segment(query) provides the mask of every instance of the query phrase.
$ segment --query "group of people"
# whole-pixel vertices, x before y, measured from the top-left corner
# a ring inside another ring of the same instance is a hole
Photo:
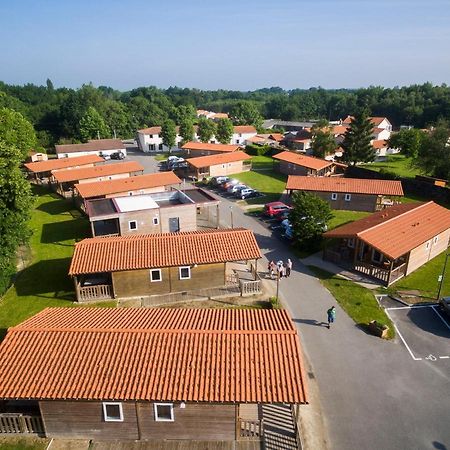
[[[270,276],[271,279],[274,279],[274,277],[279,278],[286,277],[286,278],[290,276],[292,269],[292,262],[290,258],[287,258],[289,259],[285,262],[284,263],[281,259],[276,263],[272,260],[270,261],[268,265],[268,269]]]

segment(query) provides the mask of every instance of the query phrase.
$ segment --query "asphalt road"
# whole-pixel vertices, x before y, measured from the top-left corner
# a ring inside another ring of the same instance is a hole
[[[221,220],[226,224],[230,225],[232,211],[234,227],[246,227],[254,231],[260,247],[266,258],[275,260],[291,258],[294,263],[291,277],[280,281],[280,291],[283,302],[290,312],[298,328],[304,351],[313,367],[308,376],[317,380],[320,392],[320,399],[330,442],[330,448],[338,450],[402,450],[429,449],[450,450],[450,359],[422,360],[413,360],[400,338],[390,342],[371,336],[360,330],[339,306],[331,295],[294,256],[287,245],[272,236],[272,232],[255,218],[245,215],[242,209],[223,198],[221,204]],[[326,318],[326,309],[335,304],[337,311],[337,321],[330,330],[322,325]],[[154,159],[143,154],[139,160]],[[262,268],[268,264],[263,260]],[[440,341],[439,348],[446,343]],[[153,166],[149,163],[149,173]]]

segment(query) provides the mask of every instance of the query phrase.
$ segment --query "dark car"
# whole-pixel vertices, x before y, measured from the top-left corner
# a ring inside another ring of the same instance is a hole
[[[250,188],[246,188],[248,189],[242,189],[239,194],[238,196],[242,199],[257,197],[261,195],[258,191]]]
[[[448,297],[444,297],[439,300],[439,305],[441,308],[443,312],[445,312],[450,318],[450,296]]]
[[[120,160],[126,159],[125,158],[125,154],[122,152],[114,152],[116,153],[112,153],[110,156],[111,159]]]

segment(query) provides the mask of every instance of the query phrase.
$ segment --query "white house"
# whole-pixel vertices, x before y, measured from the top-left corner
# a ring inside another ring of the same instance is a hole
[[[86,143],[80,144],[73,144],[55,145],[56,153],[58,158],[76,157],[95,154],[102,157],[108,156],[114,153],[122,152],[126,157],[126,148],[120,139],[99,139],[97,140],[90,140]]]
[[[161,126],[156,126],[138,130],[137,135],[138,146],[141,151],[146,152],[165,152],[169,150],[168,147],[163,144],[161,134]],[[230,144],[235,145],[245,145],[245,141],[257,134],[255,127],[251,126],[234,126],[234,132],[230,140]],[[177,127],[176,144],[176,148],[181,148],[182,138],[179,133],[179,127]],[[194,137],[193,141],[199,141],[199,137],[197,133],[197,127],[194,125]],[[218,139],[214,136],[210,139],[209,143],[216,144]]]

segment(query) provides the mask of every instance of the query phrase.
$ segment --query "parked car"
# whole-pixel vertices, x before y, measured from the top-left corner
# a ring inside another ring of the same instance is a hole
[[[273,202],[267,203],[264,207],[264,215],[265,215],[271,218],[274,218],[286,211],[289,211],[293,208],[281,202],[277,201],[278,202]]]
[[[181,162],[185,161],[185,159],[181,157],[175,156],[177,155],[172,155],[168,157],[167,160],[168,163],[173,162]]]
[[[444,297],[439,300],[439,305],[442,310],[450,317],[450,296],[446,297]]]
[[[247,187],[246,185],[240,184],[230,186],[227,190],[227,192],[231,194],[234,194],[241,191],[242,189],[246,189]]]
[[[292,225],[289,221],[288,219],[284,219],[281,223],[282,234],[280,235],[284,238],[291,240],[293,239],[293,230]]]
[[[231,186],[233,186],[241,183],[239,181],[235,179],[232,179],[227,182],[223,183],[220,187],[224,190],[229,190],[227,189]]]
[[[210,181],[210,184],[213,186],[221,186],[221,185],[230,181],[230,178],[226,176],[220,176],[216,177],[212,177]]]
[[[125,155],[124,153],[119,151],[119,152],[112,153],[110,156],[111,159],[117,160],[121,160],[125,159]]]
[[[280,221],[280,222],[284,221],[284,220],[289,218],[289,215],[291,211],[291,209],[289,209],[281,212],[281,213],[276,216],[276,220]]]
[[[247,189],[243,189],[239,192],[239,196],[238,194],[234,194],[237,196],[241,198],[241,199],[245,199],[255,197],[261,196],[260,195],[259,191],[255,190],[251,188],[245,188]]]

